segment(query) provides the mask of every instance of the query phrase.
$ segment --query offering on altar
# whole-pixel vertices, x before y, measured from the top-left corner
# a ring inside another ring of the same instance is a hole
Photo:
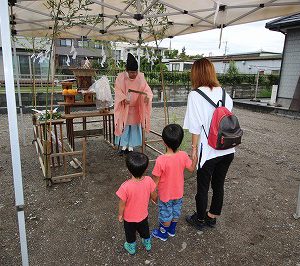
[[[64,97],[64,101],[68,103],[74,103],[75,101],[75,96],[78,92],[77,93],[77,89],[73,89],[73,82],[69,81],[63,81],[61,82],[62,86],[62,94]]]
[[[38,121],[42,121],[49,120],[50,118],[54,120],[56,119],[60,119],[61,117],[61,113],[56,110],[59,108],[56,108],[51,111],[52,110],[42,110],[32,109],[35,113],[35,115],[34,115],[37,119]]]
[[[65,95],[77,95],[78,91],[77,89],[63,89],[62,94]]]
[[[71,69],[76,77],[77,85],[78,89],[76,93],[80,93],[83,95],[83,99],[85,103],[90,103],[94,102],[94,98],[95,92],[96,91],[90,90],[90,88],[93,82],[93,77],[96,76],[96,69],[93,69],[91,64],[87,58],[85,61],[83,61],[80,68],[73,68]]]
[[[94,91],[96,94],[96,108],[101,112],[109,111],[109,109],[112,105],[113,104],[113,100],[110,87],[109,81],[107,77],[108,76],[102,76],[101,78],[94,83],[93,84],[89,89],[90,90]]]

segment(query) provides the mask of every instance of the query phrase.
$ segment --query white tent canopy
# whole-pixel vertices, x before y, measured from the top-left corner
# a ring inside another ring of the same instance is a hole
[[[92,39],[123,41],[135,41],[140,40],[149,41],[153,40],[153,30],[158,33],[162,33],[163,37],[170,37],[197,32],[239,24],[262,20],[292,14],[300,11],[300,0],[272,0],[268,1],[260,0],[202,0],[191,0],[187,1],[177,0],[129,0],[125,1],[113,0],[76,0],[71,4],[71,12],[68,5],[69,0],[60,0],[60,7],[61,13],[57,14],[60,26],[64,25],[59,32],[59,37],[64,38],[75,38],[86,37]],[[55,10],[59,4],[59,0],[40,1],[22,0],[17,0],[12,9],[14,17],[13,18],[17,35],[26,36],[51,36],[53,25],[53,17],[56,15]],[[51,6],[51,2],[56,3]]]

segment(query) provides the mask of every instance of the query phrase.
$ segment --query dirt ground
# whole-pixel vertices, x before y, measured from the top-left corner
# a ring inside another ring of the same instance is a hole
[[[21,147],[22,170],[24,187],[26,226],[30,265],[189,265],[300,265],[300,221],[293,218],[296,208],[299,183],[296,179],[300,177],[300,120],[236,109],[244,134],[243,142],[237,150],[236,156],[228,174],[225,186],[225,195],[223,211],[216,228],[202,232],[188,226],[184,219],[185,215],[193,213],[194,207],[194,197],[196,186],[195,174],[186,174],[184,204],[181,218],[178,225],[177,235],[166,242],[154,239],[152,252],[147,253],[142,247],[138,237],[138,253],[134,256],[130,256],[123,250],[124,236],[122,224],[117,221],[117,199],[115,192],[128,175],[123,158],[115,155],[115,151],[100,138],[92,138],[88,140],[87,151],[87,179],[76,178],[72,182],[46,187],[44,182],[34,146],[30,143],[33,140],[30,115],[26,115],[26,145]],[[21,265],[20,249],[16,213],[15,209],[9,138],[6,115],[1,115],[0,121],[0,265]],[[163,109],[153,109],[153,128],[161,132],[164,122]],[[185,111],[184,107],[170,108],[170,120],[182,123]],[[150,228],[157,226],[157,207],[150,203],[149,212]],[[149,173],[153,167],[153,162],[149,168]]]

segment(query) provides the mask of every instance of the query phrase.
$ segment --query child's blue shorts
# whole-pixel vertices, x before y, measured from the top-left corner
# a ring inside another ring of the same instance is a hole
[[[171,200],[167,202],[163,202],[159,200],[158,204],[159,208],[159,217],[158,217],[160,222],[168,222],[174,220],[172,219],[177,219],[180,217],[183,200],[182,199],[172,200]]]

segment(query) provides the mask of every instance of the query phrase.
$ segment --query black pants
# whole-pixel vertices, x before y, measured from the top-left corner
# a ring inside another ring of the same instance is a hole
[[[198,168],[197,175],[197,193],[195,197],[196,202],[196,206],[198,219],[203,220],[205,216],[206,211],[208,202],[208,194],[210,182],[212,189],[213,193],[210,207],[209,212],[216,215],[220,215],[222,210],[224,193],[224,181],[230,165],[234,157],[234,153],[226,155],[222,156],[211,159],[205,162],[202,168]]]
[[[150,234],[148,222],[148,217],[145,218],[145,219],[140,222],[128,222],[124,220],[124,225],[126,240],[128,243],[132,243],[136,241],[136,231],[138,232],[141,238],[148,239],[150,236]]]

